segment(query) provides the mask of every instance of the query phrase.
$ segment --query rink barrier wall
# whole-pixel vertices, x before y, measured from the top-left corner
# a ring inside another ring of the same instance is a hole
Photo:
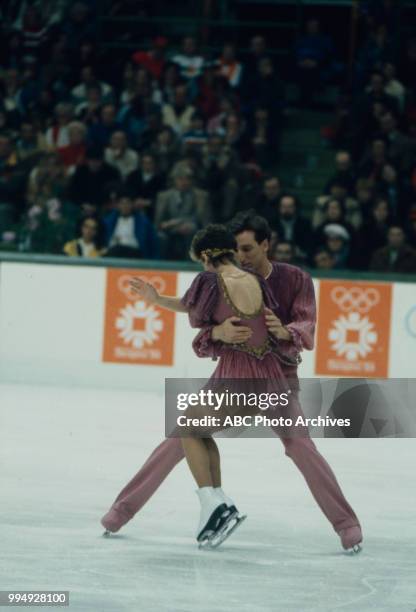
[[[123,268],[182,271],[193,271],[197,273],[202,269],[199,264],[191,262],[182,262],[162,260],[137,260],[117,258],[80,258],[57,255],[29,254],[0,251],[0,264],[8,262],[18,263],[60,265],[66,266],[87,267]],[[349,270],[324,270],[310,269],[306,267],[305,270],[309,272],[313,278],[326,278],[360,280],[386,281],[416,284],[416,274],[381,273],[375,272],[365,272]]]
[[[184,294],[200,267],[193,263],[117,260],[106,259],[90,261],[57,256],[10,254],[0,253],[0,382],[53,384],[67,386],[101,386],[163,392],[164,378],[206,377],[213,371],[215,364],[211,359],[198,359],[192,351],[191,344],[196,331],[190,327],[185,314],[170,315],[141,303],[129,292],[128,281],[131,274],[136,273],[152,281],[168,293]],[[299,373],[303,377],[325,376],[349,376],[415,378],[414,358],[416,346],[416,276],[357,274],[351,272],[321,273],[317,275],[312,271],[318,306],[317,340],[315,351],[304,351]]]

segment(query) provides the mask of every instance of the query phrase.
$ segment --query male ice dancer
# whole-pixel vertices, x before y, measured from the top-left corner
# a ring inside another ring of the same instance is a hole
[[[316,308],[312,279],[309,275],[297,267],[270,261],[267,256],[271,234],[270,227],[265,219],[250,212],[238,214],[229,226],[236,237],[240,262],[263,276],[279,304],[279,310],[276,314],[269,310],[266,316],[269,329],[279,340],[279,353],[287,379],[292,381],[295,392],[297,385],[297,367],[300,360],[299,354],[303,349],[312,350],[314,343]],[[340,537],[343,548],[353,552],[359,552],[362,539],[361,527],[357,517],[345,498],[330,467],[309,437],[280,438],[285,448],[285,454],[291,458],[304,477],[315,500]],[[167,438],[155,449],[141,469],[120,493],[101,522],[108,532],[116,532],[138,512],[158,488],[169,473],[184,456],[180,438]],[[244,342],[251,332],[248,327],[234,325],[239,319],[232,317],[217,326],[210,326],[200,330],[193,343],[193,347],[198,356],[209,356],[216,360],[224,343]],[[184,311],[179,298],[159,296],[158,303],[173,310]]]

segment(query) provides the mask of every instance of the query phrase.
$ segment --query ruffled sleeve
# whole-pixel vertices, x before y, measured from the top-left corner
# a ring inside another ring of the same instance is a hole
[[[181,299],[181,303],[186,307],[188,314],[191,327],[196,328],[200,328],[213,323],[212,316],[219,299],[219,292],[217,276],[214,272],[202,272],[196,276],[189,288]]]
[[[316,303],[313,283],[311,277],[303,271],[299,270],[294,299],[291,308],[291,321],[285,326],[291,335],[293,344],[299,352],[305,349],[312,350],[314,346],[314,338],[316,319]]]
[[[284,341],[277,338],[272,334],[270,334],[270,339],[272,343],[274,352],[276,352],[281,362],[288,366],[297,366],[301,361],[298,347],[294,342]],[[256,274],[262,287],[264,304],[268,308],[273,311],[276,316],[280,318],[279,308],[279,304],[276,299],[268,284],[262,276]],[[290,331],[290,332],[292,336],[292,331]]]
[[[226,347],[222,341],[214,341],[212,338],[212,330],[216,325],[209,325],[209,326],[202,328],[195,337],[192,344],[193,349],[197,356],[203,358],[210,357],[215,361],[223,354]]]

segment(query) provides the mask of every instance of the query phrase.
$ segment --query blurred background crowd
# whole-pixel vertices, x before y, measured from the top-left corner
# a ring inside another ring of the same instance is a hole
[[[193,2],[211,15],[204,27],[182,32],[157,24],[167,2],[124,1],[114,2],[51,0],[3,0],[1,7],[0,92],[0,246],[1,250],[74,256],[186,260],[193,232],[211,222],[228,222],[237,212],[253,210],[267,218],[272,229],[271,257],[279,261],[323,269],[347,269],[416,273],[416,32],[400,21],[400,3],[386,0],[350,3],[351,21],[325,15],[317,5],[304,14],[293,39],[285,43],[285,56],[276,52],[275,31],[255,25],[243,35],[237,30],[214,31],[219,8],[230,3]],[[107,22],[117,24],[108,42]],[[344,42],[340,45],[338,32],[344,27]]]

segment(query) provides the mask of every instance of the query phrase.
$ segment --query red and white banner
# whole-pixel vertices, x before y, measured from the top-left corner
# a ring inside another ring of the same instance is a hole
[[[106,291],[103,357],[103,362],[144,364],[153,365],[173,365],[173,355],[175,320],[175,313],[162,309],[155,305],[148,304],[130,289],[130,281],[133,276],[139,277],[153,285],[161,294],[176,295],[177,281],[177,272],[171,272],[123,269],[108,269]]]
[[[315,374],[320,376],[375,377],[383,378],[388,376],[392,290],[392,284],[359,282],[338,280],[321,280],[319,291],[318,325],[315,368]]]

